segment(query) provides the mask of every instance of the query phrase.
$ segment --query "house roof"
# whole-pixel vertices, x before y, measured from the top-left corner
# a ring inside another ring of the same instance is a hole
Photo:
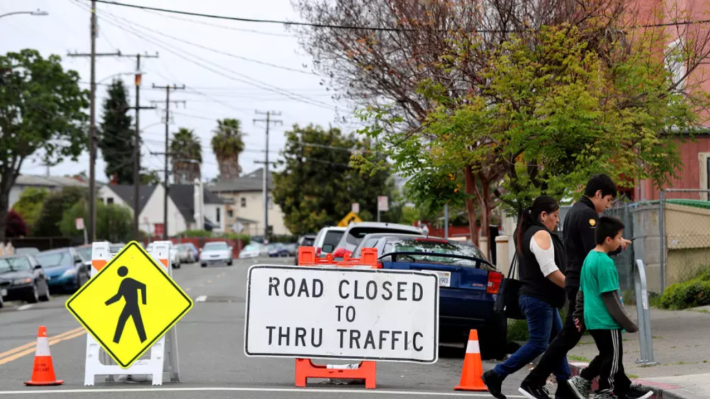
[[[109,185],[108,188],[110,189],[124,201],[129,207],[133,208],[134,202],[134,185]],[[155,189],[156,185],[141,185],[139,188],[139,204],[140,208],[138,211],[139,215],[152,195]]]
[[[182,215],[186,222],[191,223],[195,222],[194,215],[194,185],[190,184],[179,185],[170,185],[169,195],[172,200]],[[204,188],[203,193],[203,200],[205,204],[222,204],[226,203],[222,199],[212,192]]]
[[[88,183],[80,181],[72,177],[56,176],[26,175],[20,175],[16,178],[15,185],[22,186],[52,187],[65,187],[69,186],[88,187]]]
[[[206,188],[211,191],[216,193],[231,192],[259,192],[263,191],[263,183],[264,169],[260,168],[254,171],[236,179],[231,180],[221,181],[207,185]],[[273,173],[269,172],[268,189],[270,191],[274,189],[273,178]]]

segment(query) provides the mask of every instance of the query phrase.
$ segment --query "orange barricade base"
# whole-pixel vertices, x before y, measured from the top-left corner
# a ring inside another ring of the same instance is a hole
[[[307,381],[310,378],[339,379],[346,379],[365,380],[365,389],[376,389],[376,362],[372,361],[361,361],[357,369],[330,369],[323,365],[314,365],[311,359],[296,359],[296,387],[306,387]]]

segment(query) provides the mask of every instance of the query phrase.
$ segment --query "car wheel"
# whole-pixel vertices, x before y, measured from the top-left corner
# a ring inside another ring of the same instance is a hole
[[[483,360],[498,359],[504,359],[507,351],[507,318],[501,314],[495,313],[490,323],[486,323],[486,326],[480,329],[480,340],[481,356]]]
[[[39,300],[43,302],[46,302],[51,300],[51,297],[49,287],[46,281],[44,283],[44,294],[39,297]]]
[[[26,302],[31,303],[37,303],[39,300],[38,289],[36,283],[33,287],[32,291],[28,296],[26,300]]]
[[[233,265],[233,261],[231,258],[227,263],[228,266],[232,266]]]
[[[4,299],[3,301],[1,294],[0,297],[0,308],[3,308],[4,306]]]
[[[201,267],[206,268],[207,266],[207,264],[206,263],[202,263],[201,266]]]

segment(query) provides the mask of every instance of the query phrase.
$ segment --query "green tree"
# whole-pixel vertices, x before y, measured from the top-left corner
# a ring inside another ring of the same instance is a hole
[[[360,203],[360,217],[364,220],[375,220],[377,215],[377,195],[388,195],[391,203],[395,203],[394,186],[388,169],[382,168],[364,175],[349,165],[352,153],[359,151],[370,151],[370,144],[351,135],[343,135],[338,128],[325,129],[311,125],[302,128],[295,124],[291,130],[286,132],[287,139],[280,163],[284,170],[274,174],[274,200],[281,208],[285,215],[285,224],[292,233],[297,235],[316,231],[325,226],[337,224],[342,218],[350,212],[352,203]],[[402,217],[386,212],[382,214],[382,221],[398,221]]]
[[[106,177],[110,180],[116,177],[117,184],[133,184],[134,143],[135,130],[132,126],[132,118],[129,114],[130,106],[127,96],[128,91],[123,81],[119,79],[113,81],[107,90],[108,97],[104,100],[103,109],[103,117],[98,134],[98,144],[106,164],[105,171]]]
[[[143,173],[141,173],[141,180],[140,184],[145,185],[156,185],[161,183],[162,181],[160,174],[158,171],[153,170],[151,171],[147,171]]]
[[[24,219],[31,231],[34,224],[39,218],[42,208],[44,202],[49,195],[49,191],[43,188],[27,187],[29,188],[24,189],[20,195],[19,200],[13,205],[13,209],[19,213]]]
[[[52,55],[45,59],[35,50],[26,49],[19,52],[10,52],[0,58],[0,161],[0,243],[5,239],[5,227],[9,203],[9,194],[25,160],[41,149],[43,161],[47,164],[54,165],[68,157],[75,161],[87,144],[84,122],[88,116],[83,112],[88,106],[88,92],[79,87],[80,76],[77,72],[63,70],[60,56]]]
[[[217,121],[218,125],[214,131],[214,135],[211,141],[212,148],[219,164],[220,176],[220,180],[232,180],[238,178],[241,171],[239,164],[239,154],[243,151],[245,146],[243,140],[244,133],[241,130],[241,122],[237,119],[225,119]]]
[[[43,203],[39,218],[36,221],[30,232],[32,236],[39,237],[53,237],[62,235],[61,233],[60,226],[64,213],[76,204],[87,198],[88,191],[80,187],[66,187],[61,190],[50,194]]]
[[[96,212],[97,210],[97,239],[112,242],[124,242],[130,240],[132,236],[132,211],[128,207],[111,204],[107,205],[100,201],[97,201]],[[80,217],[87,221],[88,215],[88,200],[82,199],[64,212],[60,223],[59,228],[63,236],[68,237],[77,237],[82,236],[83,232],[76,229],[75,220]]]
[[[200,139],[194,134],[194,130],[185,128],[179,128],[178,132],[175,133],[169,147],[172,159],[173,177],[175,183],[183,182],[190,183],[195,179],[201,179],[200,165],[202,161],[202,149]]]

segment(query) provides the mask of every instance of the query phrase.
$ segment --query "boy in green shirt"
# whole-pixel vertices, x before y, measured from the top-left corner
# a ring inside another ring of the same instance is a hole
[[[620,248],[624,226],[619,219],[611,217],[601,217],[596,225],[595,238],[597,245],[587,256],[582,267],[580,291],[577,296],[577,308],[574,314],[575,322],[581,331],[585,326],[594,338],[599,354],[582,373],[582,378],[573,378],[567,381],[579,399],[587,399],[589,394],[589,381],[599,375],[599,391],[596,399],[608,399],[625,398],[631,383],[624,371],[623,360],[622,330],[635,333],[638,329],[624,310],[620,296],[619,279],[615,264],[607,254]],[[641,398],[649,398],[653,392],[649,392]]]

